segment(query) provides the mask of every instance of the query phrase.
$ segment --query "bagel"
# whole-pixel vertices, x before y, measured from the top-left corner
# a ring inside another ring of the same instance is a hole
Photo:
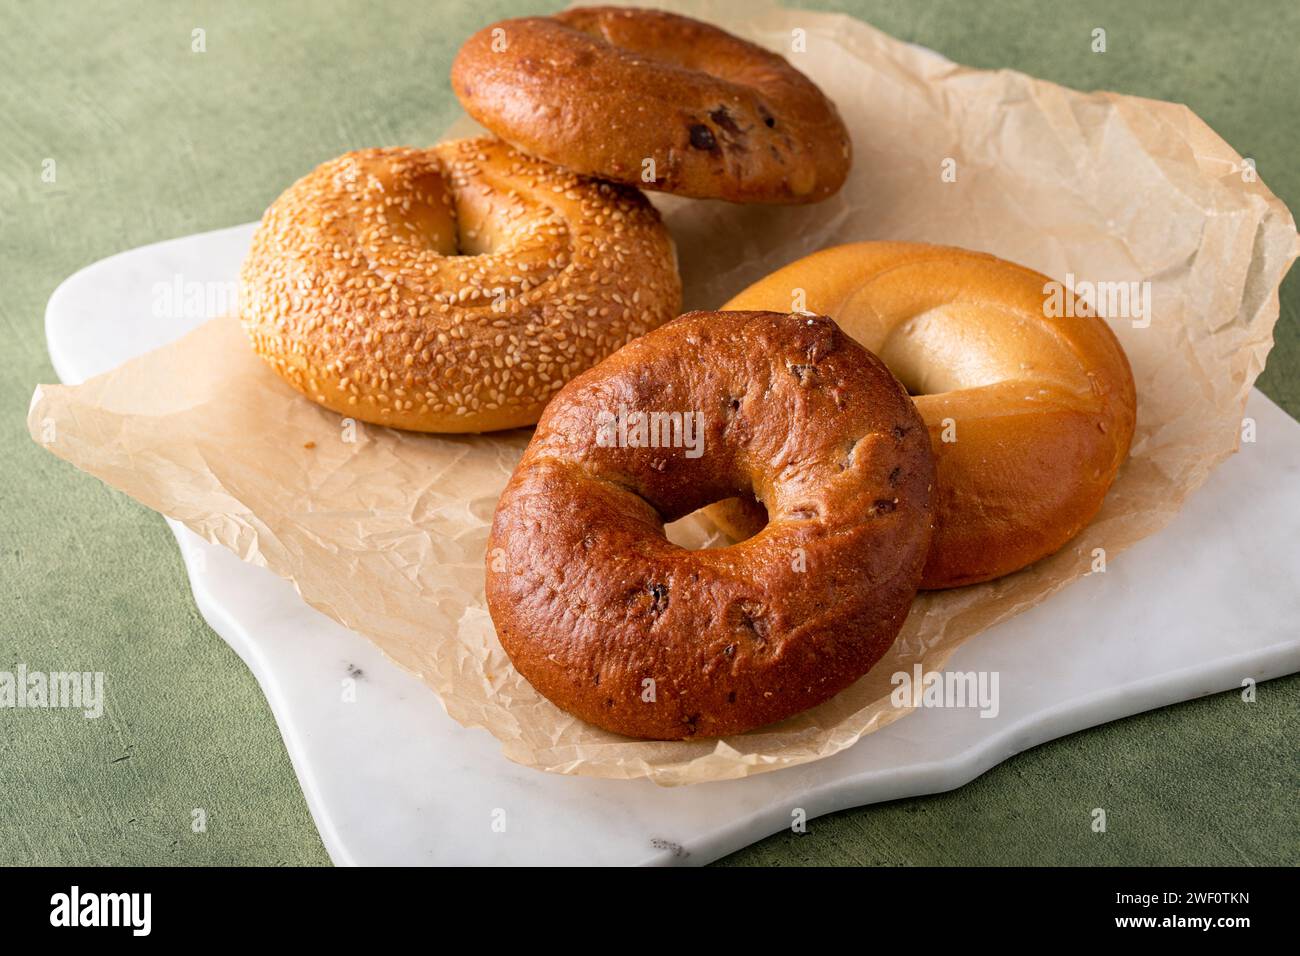
[[[883,364],[824,317],[758,312],[693,312],[635,341],[567,385],[550,403],[497,505],[488,545],[486,600],[502,646],[530,684],[562,709],[610,732],[665,740],[739,733],[789,716],[830,698],[866,673],[892,644],[908,613],[929,548],[933,467],[929,440],[912,401]],[[764,500],[772,518],[761,531],[740,544],[721,549],[687,550],[666,540],[664,524],[738,492]],[[666,421],[680,412],[682,442],[665,441]],[[693,414],[698,442],[686,441]]]
[[[453,61],[452,88],[471,117],[521,150],[590,176],[686,196],[752,203],[809,203],[831,196],[844,182],[851,160],[850,137],[836,109],[815,84],[778,55],[700,21],[660,11],[606,7],[576,8],[552,16],[512,19],[493,24],[470,37]]]
[[[240,315],[256,352],[301,393],[336,412],[374,424],[428,432],[481,432],[534,424],[547,401],[568,379],[679,312],[681,291],[672,242],[656,211],[638,191],[586,179],[518,153],[497,139],[451,141],[427,149],[385,148],[356,151],[325,163],[287,189],[265,212],[241,271]]]
[[[1050,318],[1045,304],[1058,285],[1044,275],[989,255],[947,247],[895,242],[867,242],[823,250],[784,267],[735,296],[724,309],[790,308],[793,296],[808,310],[833,316],[847,333],[878,355],[908,388],[931,434],[937,469],[934,540],[921,587],[935,589],[982,582],[1013,572],[1057,551],[1093,519],[1129,450],[1136,419],[1135,385],[1127,359],[1110,327],[1079,300],[1067,318]],[[743,537],[762,525],[762,511],[750,502],[732,499],[713,508],[708,515],[733,536]]]

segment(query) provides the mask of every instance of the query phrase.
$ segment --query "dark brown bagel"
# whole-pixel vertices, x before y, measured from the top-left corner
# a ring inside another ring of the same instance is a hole
[[[488,545],[487,600],[502,645],[525,678],[558,707],[606,730],[642,738],[677,739],[739,733],[788,717],[826,700],[865,674],[892,644],[910,608],[929,548],[934,470],[928,433],[907,393],[881,362],[825,317],[767,312],[694,312],[634,341],[565,386],[550,404],[498,504]],[[663,524],[735,494],[752,494],[766,506],[771,521],[753,537],[729,548],[692,551],[668,542]],[[640,435],[634,414],[701,413],[701,446],[645,447],[657,432]],[[610,419],[621,415],[629,440]]]
[[[474,119],[523,151],[587,175],[685,196],[757,203],[803,203],[819,201],[841,188],[851,161],[851,141],[838,112],[817,86],[780,56],[705,23],[660,11],[606,7],[569,9],[552,17],[529,17],[498,22],[474,34],[459,51],[451,71],[452,89]]]

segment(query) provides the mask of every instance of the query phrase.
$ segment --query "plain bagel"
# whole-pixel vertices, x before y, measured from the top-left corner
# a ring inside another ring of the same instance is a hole
[[[943,588],[985,581],[1018,570],[1058,550],[1093,519],[1128,452],[1135,425],[1136,391],[1127,358],[1107,323],[1078,304],[1068,318],[1050,317],[1044,304],[1050,300],[1049,277],[988,255],[942,246],[883,242],[846,245],[821,251],[782,268],[734,297],[724,308],[742,310],[800,307],[833,316],[848,334],[880,356],[911,393],[932,437],[937,470],[934,540],[921,587]],[[733,500],[713,508],[710,515],[733,535],[742,537],[762,525],[762,510],[749,501]]]
[[[608,7],[593,7],[498,22],[469,37],[452,64],[452,87],[472,118],[524,151],[587,175],[686,196],[755,203],[806,203],[821,200],[841,188],[851,161],[851,141],[838,112],[817,86],[782,57],[710,25],[662,11]]]
[[[934,477],[929,438],[908,394],[880,361],[824,317],[757,312],[693,313],[638,339],[567,385],[552,401],[498,503],[488,544],[487,601],[501,644],[524,677],[555,705],[606,730],[642,738],[677,739],[738,733],[785,718],[831,697],[866,673],[893,643],[915,595],[931,534],[930,494]],[[757,535],[729,548],[690,551],[667,541],[664,524],[738,492],[766,501],[771,519]],[[695,414],[696,441],[664,441],[665,420]],[[666,416],[645,435],[641,416]]]
[[[443,143],[428,149],[392,148],[360,150],[325,163],[287,189],[264,214],[241,273],[241,318],[257,352],[299,392],[334,411],[371,423],[428,432],[479,432],[534,424],[547,401],[565,382],[635,337],[670,319],[680,308],[680,283],[671,239],[653,207],[636,190],[591,180],[528,157],[491,137]]]

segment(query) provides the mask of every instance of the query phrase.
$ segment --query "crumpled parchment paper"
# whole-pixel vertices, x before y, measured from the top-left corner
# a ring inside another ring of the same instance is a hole
[[[544,700],[516,673],[498,645],[483,599],[485,542],[496,499],[527,440],[527,431],[472,437],[414,435],[344,421],[294,393],[252,354],[234,318],[214,319],[176,342],[77,387],[39,386],[28,417],[33,436],[56,454],[242,557],[293,581],[305,601],[364,635],[433,688],[452,717],[495,734],[508,758],[547,771],[681,784],[744,776],[830,756],[908,712],[890,704],[890,675],[915,665],[938,670],[958,644],[1046,598],[1090,570],[1094,547],[1109,558],[1165,525],[1212,468],[1236,450],[1246,394],[1264,364],[1278,312],[1277,287],[1298,250],[1292,217],[1236,153],[1184,106],[1106,93],[1083,94],[1013,72],[970,70],[891,38],[850,17],[746,3],[667,3],[784,53],[835,100],[855,140],[855,163],[846,188],[828,201],[809,207],[736,206],[654,195],[679,245],[687,308],[711,308],[779,266],[829,244],[887,238],[936,242],[988,251],[1066,281],[1151,282],[1150,322],[1111,317],[1137,376],[1139,415],[1132,452],[1096,521],[1062,551],[1025,571],[988,584],[920,596],[895,647],[871,673],[833,700],[774,727],[729,739],[671,743],[630,741],[583,724]],[[674,540],[699,544],[717,536],[701,516],[673,527]],[[268,203],[285,184],[267,184]],[[791,48],[802,29],[804,52]]]

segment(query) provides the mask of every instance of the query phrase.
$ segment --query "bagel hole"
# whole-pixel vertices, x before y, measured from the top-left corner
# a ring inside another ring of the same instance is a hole
[[[767,526],[769,518],[766,508],[751,495],[741,497],[721,499],[665,526],[665,534],[672,543],[690,550],[703,550],[727,547],[748,539]]]
[[[913,398],[997,384],[1012,374],[1005,359],[992,353],[993,347],[987,335],[989,323],[1006,318],[997,308],[971,303],[952,303],[924,311],[897,324],[874,350]]]
[[[492,235],[484,222],[475,220],[466,221],[464,217],[458,216],[456,222],[456,250],[453,255],[460,257],[469,257],[491,255],[494,251],[494,244]]]
[[[923,377],[916,369],[910,368],[903,362],[896,366],[889,366],[891,371],[910,397],[916,397],[932,393],[926,386]]]
[[[495,230],[493,226],[494,221],[500,221],[504,210],[497,207],[497,201],[493,195],[482,189],[462,189],[455,195],[453,208],[456,231],[456,256],[472,256],[491,255],[495,250]]]
[[[910,397],[914,398],[927,395],[937,394],[948,390],[942,387],[936,388],[933,383],[928,381],[926,376],[914,369],[908,368],[905,364],[898,367],[889,367],[891,371]]]

